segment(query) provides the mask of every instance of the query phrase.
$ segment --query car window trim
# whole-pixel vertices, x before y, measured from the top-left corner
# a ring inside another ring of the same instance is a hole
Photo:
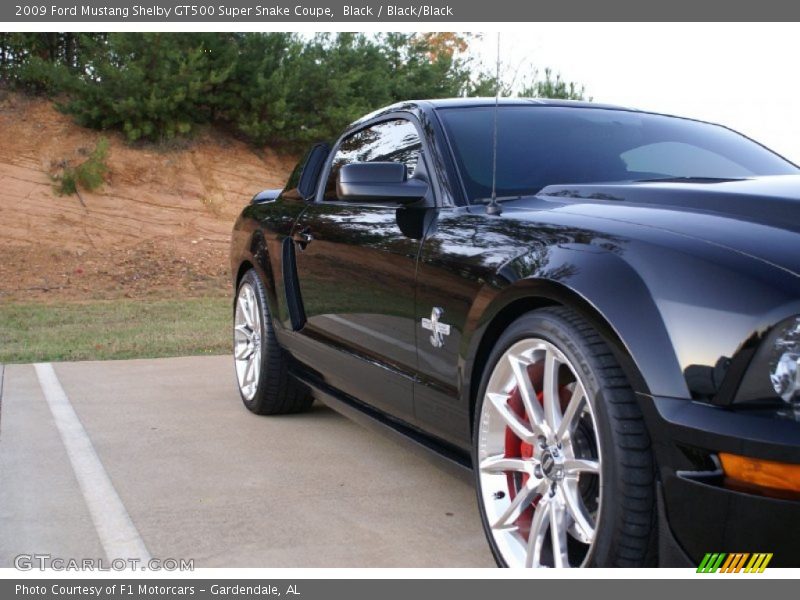
[[[432,111],[437,122],[446,147],[448,158],[451,163],[463,200],[463,207],[482,206],[472,202],[468,194],[458,162],[446,127],[440,116],[440,112],[437,108]]]

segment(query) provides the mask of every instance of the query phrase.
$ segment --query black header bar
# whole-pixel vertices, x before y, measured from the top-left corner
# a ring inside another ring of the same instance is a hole
[[[471,23],[585,21],[609,22],[614,21],[758,21],[791,21],[800,19],[800,3],[783,0],[764,0],[749,3],[726,0],[672,0],[668,2],[647,0],[560,0],[556,2],[541,0],[391,0],[364,0],[348,3],[329,0],[296,0],[275,2],[271,0],[138,0],[10,0],[0,3],[0,21],[8,23],[117,22],[189,23],[193,22],[332,23],[368,22],[405,23]],[[676,28],[676,44],[680,39],[680,31]]]

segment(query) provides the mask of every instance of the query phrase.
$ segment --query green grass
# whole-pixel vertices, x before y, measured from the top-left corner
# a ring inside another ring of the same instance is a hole
[[[209,354],[225,354],[231,352],[231,315],[230,300],[226,298],[198,298],[181,300],[124,300],[75,303],[27,305],[23,304],[0,304],[0,363],[118,359]]]

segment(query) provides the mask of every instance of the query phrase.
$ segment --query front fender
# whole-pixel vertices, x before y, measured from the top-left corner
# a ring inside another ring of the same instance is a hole
[[[649,393],[654,389],[663,390],[665,396],[686,397],[688,392],[680,366],[661,315],[645,283],[634,269],[617,255],[598,247],[574,244],[562,244],[533,250],[511,261],[498,270],[498,281],[488,285],[482,293],[484,300],[475,303],[467,323],[473,324],[473,331],[467,332],[465,354],[473,359],[477,356],[480,344],[492,324],[510,307],[534,299],[542,304],[560,304],[568,306],[581,313],[614,344],[619,358],[630,357],[633,369],[628,369],[633,384],[640,392]]]
[[[797,279],[756,259],[688,238],[667,244],[629,240],[624,245],[605,247],[601,245],[570,243],[536,247],[498,268],[496,281],[486,285],[481,301],[474,303],[468,323],[474,324],[462,349],[468,362],[480,355],[481,340],[508,307],[527,298],[541,298],[569,306],[585,315],[615,346],[621,361],[629,361],[627,370],[636,391],[663,397],[714,400],[729,392],[751,353],[747,349],[775,323],[800,311],[800,287]]]

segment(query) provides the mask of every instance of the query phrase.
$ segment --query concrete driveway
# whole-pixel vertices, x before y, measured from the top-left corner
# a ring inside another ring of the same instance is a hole
[[[45,553],[64,558],[107,557],[121,548],[145,551],[152,557],[194,559],[194,567],[468,567],[494,565],[481,529],[471,485],[385,436],[364,429],[318,403],[307,414],[284,417],[258,417],[247,412],[238,399],[230,357],[191,357],[150,360],[66,363],[41,366],[8,364],[3,370],[0,410],[0,566],[11,566],[16,555]]]

